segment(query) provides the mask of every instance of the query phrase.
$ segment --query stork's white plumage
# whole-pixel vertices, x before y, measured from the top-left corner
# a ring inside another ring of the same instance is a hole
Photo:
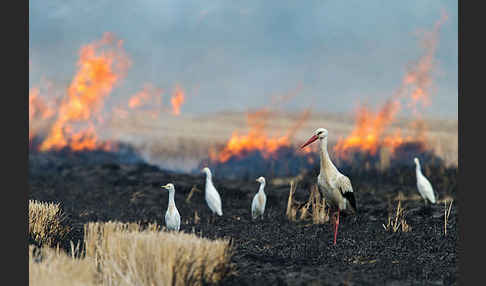
[[[420,194],[425,201],[425,202],[429,201],[434,204],[435,204],[436,201],[433,189],[431,184],[426,177],[422,174],[421,170],[421,166],[418,158],[414,158],[414,160],[416,167],[416,172],[417,188]]]
[[[318,186],[321,193],[325,199],[328,206],[335,212],[337,212],[337,216],[335,221],[334,238],[334,245],[336,242],[339,221],[339,215],[340,211],[356,213],[357,211],[355,199],[352,186],[349,178],[339,172],[330,159],[327,149],[327,141],[328,131],[323,128],[319,128],[314,131],[314,135],[301,146],[301,149],[319,139],[320,143],[320,172],[317,179]]]
[[[260,215],[262,219],[265,210],[266,202],[266,195],[264,191],[264,189],[266,182],[264,177],[259,177],[259,178],[255,180],[260,183],[259,191],[256,193],[252,201],[251,210],[252,219],[256,219]]]
[[[222,207],[221,198],[218,192],[214,186],[212,180],[212,176],[211,172],[209,168],[205,167],[202,171],[206,173],[205,197],[208,206],[211,210],[212,212],[218,214],[216,215],[222,216],[223,212],[222,211]]]
[[[169,200],[168,207],[166,212],[165,217],[166,226],[168,230],[172,230],[179,231],[180,227],[180,221],[181,223],[180,215],[176,207],[174,198],[175,192],[175,188],[173,184],[172,183],[168,183],[167,185],[161,187],[169,191]]]

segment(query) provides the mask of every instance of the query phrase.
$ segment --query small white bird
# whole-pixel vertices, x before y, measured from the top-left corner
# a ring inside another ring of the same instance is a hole
[[[220,216],[223,216],[221,198],[218,192],[214,186],[212,180],[212,176],[211,172],[209,168],[206,167],[201,170],[206,173],[205,197],[208,206],[214,214],[215,213]]]
[[[436,201],[433,189],[431,184],[426,177],[422,174],[419,159],[415,157],[414,160],[416,166],[416,170],[417,188],[420,194],[424,200],[427,205],[428,200],[429,201],[434,205]]]
[[[169,183],[161,187],[169,191],[169,201],[168,206],[165,217],[166,226],[168,230],[172,230],[179,231],[180,227],[180,221],[181,223],[180,215],[176,207],[174,199],[175,189],[173,183]]]
[[[259,215],[263,220],[263,215],[265,210],[266,202],[267,199],[265,194],[264,189],[266,183],[265,178],[262,176],[255,180],[260,183],[259,191],[256,193],[253,199],[251,207],[251,211],[252,219],[256,219]]]

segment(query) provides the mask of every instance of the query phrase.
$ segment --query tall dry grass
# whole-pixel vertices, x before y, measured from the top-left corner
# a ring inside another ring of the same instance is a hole
[[[230,261],[232,251],[228,241],[220,239],[216,240],[210,240],[198,237],[195,234],[160,232],[158,225],[150,225],[147,229],[142,231],[139,225],[135,224],[110,223],[89,223],[85,227],[86,256],[94,259],[101,270],[102,280],[111,285],[129,285],[201,285],[207,283],[217,283],[232,271]]]
[[[106,223],[89,223],[84,226],[85,234],[84,240],[86,254],[81,258],[69,257],[65,253],[54,249],[42,248],[39,255],[34,252],[34,248],[30,246],[29,259],[29,272],[31,285],[160,285],[202,285],[218,283],[234,271],[230,261],[232,253],[232,248],[228,241],[223,239],[211,240],[198,237],[194,234],[178,233],[160,231],[160,226],[152,224],[145,228],[136,223],[128,223],[108,222]]]
[[[29,249],[29,285],[40,286],[57,286],[66,285],[83,286],[100,285],[102,284],[98,276],[96,266],[93,260],[89,258],[78,259],[67,255],[64,251],[57,249],[47,247],[37,248],[30,244]]]
[[[304,204],[296,201],[293,197],[295,193],[297,184],[293,179],[290,183],[290,188],[287,207],[286,214],[287,218],[291,221],[296,221],[297,219],[303,221],[311,218],[313,224],[322,224],[329,221],[329,209],[326,205],[325,200],[320,194],[318,190],[318,186],[314,184],[311,188],[308,201]],[[300,216],[297,216],[299,212],[300,212]]]
[[[33,200],[29,200],[29,242],[41,246],[48,246],[53,247],[63,243],[67,237],[71,229],[65,222],[66,217],[59,204],[57,203],[46,203]]]

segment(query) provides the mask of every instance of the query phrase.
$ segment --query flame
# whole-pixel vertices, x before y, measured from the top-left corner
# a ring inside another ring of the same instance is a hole
[[[137,93],[129,99],[128,106],[132,109],[143,107],[148,105],[152,106],[160,106],[162,103],[162,93],[163,93],[162,89],[156,88],[152,85],[147,83],[140,92]]]
[[[176,86],[175,89],[174,93],[171,98],[172,109],[172,113],[175,115],[179,115],[180,113],[180,109],[181,105],[185,102],[185,98],[184,91],[178,86]]]
[[[338,156],[345,158],[349,150],[357,149],[374,155],[380,147],[385,146],[390,148],[393,152],[395,148],[405,143],[414,141],[425,143],[426,133],[425,125],[416,120],[412,122],[411,128],[416,131],[415,137],[409,136],[403,139],[400,128],[390,135],[386,135],[387,131],[393,123],[396,116],[401,109],[400,98],[408,100],[407,107],[412,109],[414,116],[421,116],[417,111],[418,104],[424,107],[430,106],[430,91],[433,82],[431,74],[434,67],[434,58],[437,47],[438,39],[438,33],[441,26],[447,19],[447,15],[444,11],[441,18],[436,22],[432,31],[424,32],[421,41],[424,52],[417,61],[409,64],[407,71],[402,80],[402,84],[395,94],[381,107],[376,114],[364,107],[360,107],[356,115],[355,126],[350,135],[344,139],[340,138],[334,148]]]
[[[415,62],[412,62],[409,66],[406,74],[403,80],[402,89],[411,88],[410,96],[410,100],[408,107],[412,108],[414,114],[417,114],[417,106],[427,107],[431,104],[430,99],[430,93],[429,91],[432,87],[433,82],[431,74],[435,64],[434,59],[437,48],[439,32],[441,27],[448,18],[448,16],[443,10],[441,17],[434,25],[433,29],[430,31],[423,31],[421,37],[421,45],[425,53]],[[403,95],[406,97],[407,93],[403,91]]]
[[[50,118],[55,115],[55,110],[47,103],[43,97],[41,97],[39,88],[34,87],[29,90],[29,143],[36,134],[33,125],[36,120],[45,120]]]
[[[94,127],[91,126],[85,129],[75,132],[72,124],[77,123],[81,123],[92,122],[100,112],[104,102],[111,92],[113,88],[123,77],[126,70],[130,66],[130,61],[122,48],[123,41],[119,40],[117,41],[112,33],[105,33],[103,37],[100,41],[83,46],[80,51],[77,74],[75,75],[59,108],[57,118],[49,132],[47,137],[42,143],[40,147],[41,151],[63,148],[67,146],[74,150],[90,150],[98,148],[105,149],[110,148],[111,144],[100,143],[97,137]],[[108,48],[112,47],[105,52],[104,48]]]
[[[376,114],[365,107],[359,107],[356,118],[356,124],[350,135],[345,139],[339,139],[337,143],[334,147],[334,151],[343,156],[347,149],[359,148],[361,150],[374,154],[382,144],[392,146],[401,141],[400,131],[394,134],[394,135],[383,138],[382,137],[386,129],[392,124],[395,117],[400,108],[400,103],[395,100],[389,100]]]
[[[47,104],[41,96],[40,98],[40,93],[39,89],[34,87],[29,90],[29,121],[31,121],[37,118],[38,117],[40,117],[40,119],[47,119],[51,117],[55,114],[55,111],[47,105]]]
[[[266,122],[271,113],[266,109],[264,109],[253,112],[247,113],[247,121],[250,128],[247,135],[239,135],[237,131],[233,132],[225,147],[221,152],[217,153],[213,150],[210,150],[210,156],[211,160],[217,161],[224,163],[234,156],[243,156],[247,153],[258,149],[266,159],[267,158],[280,147],[290,145],[289,139],[287,135],[282,136],[270,137],[265,133]]]
[[[266,159],[274,155],[279,148],[284,147],[289,147],[291,144],[291,140],[297,130],[308,118],[310,114],[310,110],[305,110],[298,119],[294,125],[283,135],[274,136],[267,134],[266,129],[268,120],[272,114],[268,109],[264,108],[256,111],[247,113],[247,122],[250,129],[246,135],[240,135],[237,131],[233,132],[230,138],[223,149],[219,153],[214,150],[210,150],[210,159],[217,162],[223,163],[234,157],[244,157],[247,153],[258,150],[262,155]]]

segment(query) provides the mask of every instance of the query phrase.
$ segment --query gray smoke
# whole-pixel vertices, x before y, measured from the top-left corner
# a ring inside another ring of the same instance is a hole
[[[67,86],[75,73],[78,50],[81,46],[99,39],[104,32],[112,32],[124,41],[124,47],[134,62],[123,83],[113,91],[110,102],[125,101],[148,82],[165,90],[166,97],[177,83],[183,86],[187,96],[186,104],[182,108],[182,113],[193,113],[232,110],[242,111],[271,103],[271,95],[282,94],[299,89],[298,100],[290,100],[284,108],[301,110],[312,105],[313,110],[352,112],[359,101],[374,106],[383,103],[401,83],[407,64],[421,56],[419,39],[415,32],[420,29],[431,29],[444,9],[450,17],[440,32],[436,60],[438,64],[434,74],[435,93],[431,99],[433,103],[427,110],[431,116],[457,118],[458,79],[458,12],[457,1],[319,1],[154,1],[90,1],[30,0],[29,5],[29,31],[30,85],[36,85],[44,77],[61,87]]]

